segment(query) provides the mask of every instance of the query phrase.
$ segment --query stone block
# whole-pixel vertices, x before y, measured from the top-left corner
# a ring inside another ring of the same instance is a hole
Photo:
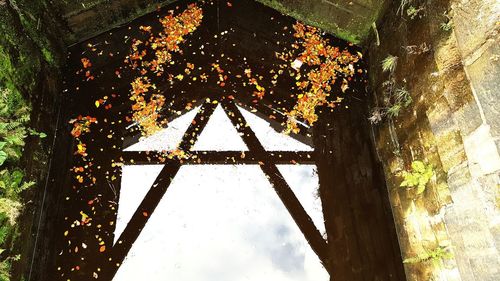
[[[486,125],[483,125],[464,139],[464,143],[465,151],[469,160],[469,164],[473,177],[479,177],[483,175],[494,173],[496,171],[500,170],[500,156],[493,138],[490,133],[490,126]]]
[[[499,91],[500,87],[500,35],[497,35],[492,43],[485,43],[486,48],[476,60],[470,64],[465,66],[465,68],[469,77],[480,107],[485,124],[486,122],[491,128],[491,133],[493,137],[500,137],[500,120],[499,116],[500,112],[500,105],[499,101],[500,93]]]
[[[358,44],[363,42],[368,36],[373,22],[376,21],[386,1],[358,0],[351,1],[329,0],[312,0],[308,1],[294,0],[256,0],[275,9],[283,13],[291,16],[308,24],[319,27],[328,32],[333,34],[342,39]]]
[[[495,30],[498,21],[500,21],[500,6],[497,0],[458,0],[453,2],[452,10],[453,12],[453,23],[459,47],[464,58],[471,56],[475,52],[484,44]]]

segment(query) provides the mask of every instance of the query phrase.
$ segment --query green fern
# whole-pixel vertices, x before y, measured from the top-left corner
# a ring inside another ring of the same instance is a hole
[[[402,175],[404,179],[400,186],[403,187],[409,187],[407,188],[417,187],[417,195],[424,192],[427,184],[433,176],[435,174],[431,165],[427,165],[421,161],[415,161],[411,163],[412,171],[403,171]]]
[[[403,263],[408,264],[415,264],[429,261],[434,262],[438,261],[442,259],[450,259],[454,257],[453,253],[450,251],[449,247],[443,246],[438,246],[436,248],[421,254],[417,255],[417,256],[404,259]]]
[[[397,56],[393,56],[389,54],[382,62],[382,70],[385,72],[395,73],[394,72],[397,66],[398,58]]]
[[[10,281],[10,273],[11,263],[9,259],[7,259],[5,260],[0,262],[0,281]]]
[[[12,228],[5,224],[2,224],[0,227],[0,245],[3,245],[5,242]]]
[[[10,241],[15,235],[15,228],[14,226],[23,206],[20,200],[20,193],[34,185],[34,182],[28,182],[24,181],[24,173],[20,168],[15,168],[17,160],[21,157],[27,135],[32,133],[28,127],[30,120],[30,109],[29,105],[19,92],[6,89],[0,88],[0,165],[3,169],[0,172],[0,253],[7,249],[10,249],[11,245],[6,245],[6,241]],[[0,263],[0,281],[10,281],[10,270],[12,262],[19,258],[19,255],[10,255]]]
[[[23,181],[24,174],[20,169],[16,169],[11,172],[6,169],[1,171],[0,172],[0,189],[5,197],[13,199],[17,199],[20,193],[29,188],[36,184],[32,181],[27,182]]]
[[[16,224],[17,219],[21,211],[23,205],[20,202],[16,201],[6,198],[0,198],[0,214],[4,215],[8,220],[10,225],[12,226]]]

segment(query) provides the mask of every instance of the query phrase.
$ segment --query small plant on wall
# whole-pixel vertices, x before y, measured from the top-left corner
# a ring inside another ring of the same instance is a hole
[[[450,259],[454,257],[453,253],[450,251],[449,247],[445,246],[439,246],[435,248],[424,253],[417,255],[417,256],[404,259],[403,263],[408,264],[415,264],[425,262],[437,262],[442,259]]]
[[[434,172],[432,166],[421,161],[413,161],[411,165],[411,171],[402,171],[403,182],[399,185],[402,187],[409,188],[417,188],[417,195],[421,194],[425,191],[427,184],[433,176]]]
[[[395,56],[389,54],[382,62],[382,68],[384,72],[390,72],[391,74],[394,73],[395,70],[397,66],[398,58],[399,57]]]
[[[372,124],[376,124],[382,121],[384,117],[391,119],[399,116],[401,109],[406,108],[412,103],[411,93],[403,86],[398,86],[394,75],[398,62],[398,57],[389,54],[382,62],[381,65],[382,70],[389,73],[388,79],[382,83],[383,91],[383,107],[378,107],[373,109],[369,120]],[[402,82],[406,83],[405,78]]]

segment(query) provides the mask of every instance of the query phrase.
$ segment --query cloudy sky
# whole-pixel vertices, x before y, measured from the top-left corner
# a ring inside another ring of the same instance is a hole
[[[180,170],[115,276],[114,281],[142,280],[155,281],[171,280],[180,281],[260,281],[264,280],[283,281],[328,281],[329,277],[258,165],[184,165]],[[119,236],[161,169],[162,165],[124,166],[115,237]],[[320,202],[316,195],[318,180],[314,165],[278,165],[279,169],[319,229],[323,234],[324,228]],[[212,116],[195,147],[200,150],[247,150],[222,109],[218,108]],[[265,121],[249,112],[242,110],[245,117],[267,150],[311,151],[310,147],[274,132]],[[178,141],[194,116],[190,111],[173,122],[164,131],[129,148],[129,150],[163,149],[170,144],[164,140]]]

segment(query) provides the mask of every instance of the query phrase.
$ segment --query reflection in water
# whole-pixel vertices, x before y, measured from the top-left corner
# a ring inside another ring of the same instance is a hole
[[[242,114],[244,116],[245,120],[252,129],[256,136],[259,140],[266,151],[313,151],[314,149],[310,146],[303,143],[287,135],[278,132],[272,128],[269,122],[246,110],[238,106],[238,108]]]
[[[242,139],[226,114],[220,105],[218,105],[209,120],[199,137],[193,148],[196,151],[206,150],[217,151],[246,151],[248,150],[247,146]]]
[[[277,165],[279,170],[298,199],[305,210],[309,215],[313,221],[317,229],[326,237],[326,233],[321,202],[318,194],[319,180],[316,170],[316,165],[308,165],[303,164],[299,165]]]
[[[318,258],[309,246],[303,235],[280,200],[258,165],[190,165],[181,167],[164,197],[134,244],[113,280],[117,281],[132,280],[220,281],[257,280],[315,281],[328,280],[329,276],[322,266]],[[154,176],[158,166],[125,166],[118,214],[121,218],[117,223],[117,232],[124,228],[125,220],[136,207],[141,194],[146,193],[142,188],[147,188],[145,175]],[[306,167],[301,173],[294,173],[292,188],[311,181],[310,167]],[[305,208],[316,207],[309,198],[297,194]],[[315,222],[323,221],[318,212],[309,212]],[[280,170],[291,169],[283,165]]]
[[[154,151],[171,150],[176,149],[184,134],[194,118],[196,114],[200,107],[197,107],[184,114],[168,123],[167,127],[152,135],[146,138],[141,139],[140,141],[123,150],[125,151]]]

